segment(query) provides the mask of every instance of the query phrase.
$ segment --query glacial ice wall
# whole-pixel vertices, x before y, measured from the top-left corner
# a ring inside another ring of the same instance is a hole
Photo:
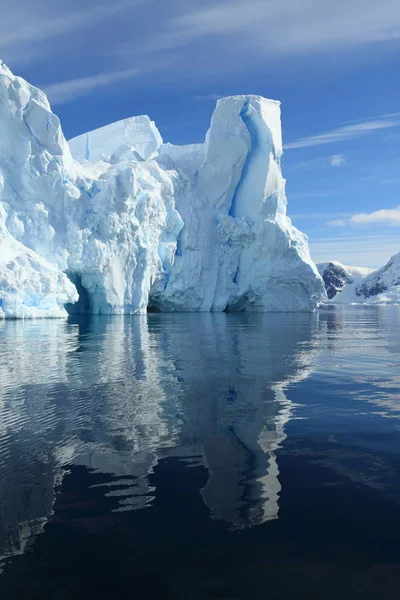
[[[67,170],[72,168],[73,163],[69,148],[62,134],[58,117],[52,113],[45,94],[15,75],[0,61],[0,316],[18,317],[65,316],[64,302],[75,302],[78,298],[75,288],[64,273],[67,268],[67,255],[65,249],[65,207],[72,196],[79,197],[79,191],[73,186],[64,184]]]
[[[204,156],[201,157],[197,147],[189,147],[184,156],[186,161],[184,169],[180,169],[180,157],[175,157],[174,164],[181,176],[180,186],[176,188],[176,206],[183,219],[184,227],[179,237],[177,255],[165,286],[154,285],[149,303],[161,310],[263,310],[280,311],[311,310],[323,292],[321,280],[310,258],[306,237],[293,227],[286,215],[285,183],[280,170],[282,147],[279,103],[256,96],[237,96],[218,100],[204,146]],[[191,153],[196,167],[191,172],[186,164]],[[169,152],[165,147],[161,159]]]
[[[218,102],[204,143],[178,147],[164,142],[154,123],[146,116],[133,117],[88,133],[66,142],[57,116],[52,113],[46,96],[0,64],[0,316],[17,317],[66,316],[65,309],[103,314],[143,313],[148,309],[160,311],[216,311],[231,310],[310,311],[324,294],[323,283],[310,257],[306,237],[292,226],[286,214],[285,184],[280,167],[282,148],[279,103],[256,96],[238,96],[222,99]]]

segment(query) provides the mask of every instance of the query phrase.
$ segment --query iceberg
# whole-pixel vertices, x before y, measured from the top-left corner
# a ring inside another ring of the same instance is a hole
[[[75,159],[80,162],[88,161],[93,163],[109,157],[122,147],[129,152],[135,153],[135,158],[142,160],[148,160],[157,156],[158,150],[162,143],[162,138],[153,121],[150,121],[149,116],[139,116],[128,118],[79,136],[70,140],[69,145],[72,153]]]
[[[58,118],[52,111],[45,94],[11,72],[4,64],[0,63],[0,307],[0,317],[59,317],[73,311],[101,314],[131,314],[152,311],[311,311],[325,295],[323,282],[310,256],[306,236],[293,227],[286,213],[285,183],[280,166],[282,147],[279,102],[252,95],[223,98],[218,102],[204,143],[181,146],[164,143],[154,123],[146,116],[132,117],[66,141]]]
[[[12,318],[23,317],[27,318],[50,317],[66,317],[67,313],[64,307],[67,303],[77,302],[79,298],[75,287],[65,274],[56,267],[10,236],[5,236],[0,242],[0,318],[6,316]]]

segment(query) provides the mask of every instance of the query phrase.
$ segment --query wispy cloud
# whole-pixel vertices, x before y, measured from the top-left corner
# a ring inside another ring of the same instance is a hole
[[[339,212],[317,211],[311,212],[304,212],[291,214],[289,211],[289,217],[294,220],[305,219],[310,220],[316,220],[337,219],[342,219],[351,217],[352,213],[344,212]]]
[[[120,71],[132,68],[132,57],[137,56],[136,65],[146,66],[162,55],[164,59],[174,53],[178,58],[180,68],[167,68],[164,79],[172,85],[196,85],[201,95],[201,85],[208,84],[203,100],[215,101],[216,95],[207,96],[211,80],[220,82],[222,78],[257,72],[262,68],[275,65],[278,60],[307,55],[309,61],[319,61],[322,52],[337,55],[357,46],[373,48],[369,54],[375,60],[377,49],[388,41],[392,43],[400,31],[400,13],[397,0],[357,0],[333,2],[329,0],[248,0],[245,4],[240,0],[169,0],[168,4],[160,0],[92,0],[63,2],[51,0],[15,0],[8,2],[0,0],[0,4],[8,5],[1,11],[0,26],[0,53],[11,66],[33,59],[37,63],[40,57],[56,56],[62,63],[67,79],[82,76],[82,65],[89,61],[98,68],[100,64],[108,72],[113,65]],[[352,53],[352,60],[356,60],[357,53]]]
[[[335,191],[312,191],[292,192],[288,191],[288,196],[289,200],[294,199],[301,199],[320,198],[331,197],[335,196]]]
[[[239,73],[255,71],[262,67],[276,66],[278,61],[300,56],[310,62],[319,62],[322,56],[332,54],[337,55],[358,47],[370,48],[370,52],[352,52],[350,61],[342,61],[342,68],[356,63],[359,56],[362,61],[375,60],[380,48],[384,49],[386,41],[392,43],[400,29],[400,13],[396,0],[383,0],[379,3],[374,0],[338,0],[339,4],[328,0],[248,0],[244,3],[240,0],[186,0],[170,0],[167,11],[160,11],[164,18],[155,17],[150,30],[142,38],[140,31],[134,38],[122,39],[116,50],[116,56],[121,59],[131,56],[139,56],[146,61],[161,53],[179,53],[181,62],[179,73],[175,71],[172,75],[176,79],[184,73],[185,77],[179,77],[180,85],[196,85],[205,79],[214,85],[223,78],[238,77]],[[325,61],[325,69],[329,67],[329,62]]]
[[[224,96],[224,94],[220,94],[210,93],[209,94],[203,95],[194,96],[191,98],[197,102],[215,102]]]
[[[394,185],[399,186],[400,184],[400,178],[393,178],[391,179],[384,179],[379,181],[379,184],[382,185]]]
[[[345,162],[344,156],[340,154],[328,156],[318,156],[309,160],[300,161],[296,163],[285,165],[285,170],[319,170],[328,169],[332,167],[335,168],[342,166]]]
[[[343,219],[335,219],[327,222],[327,225],[335,227],[342,227],[346,225],[346,221]]]
[[[289,143],[284,146],[286,150],[310,147],[340,142],[344,142],[376,131],[400,126],[400,112],[393,115],[382,115],[372,120],[359,121],[349,125],[342,126],[324,133],[303,138]]]
[[[52,106],[58,105],[85,95],[97,88],[107,86],[113,83],[138,77],[142,72],[135,68],[126,70],[114,71],[70,80],[41,86],[47,95]]]
[[[336,168],[337,168],[341,166],[345,163],[345,159],[343,155],[339,154],[337,154],[331,156],[330,163],[331,167]]]
[[[239,0],[205,0],[200,9],[198,3],[189,1],[183,5],[179,2],[171,2],[171,17],[165,21],[157,33],[157,37],[142,48],[130,45],[138,52],[157,51],[185,46],[206,39],[211,44],[216,38],[221,46],[225,41],[234,39],[236,44],[243,42],[243,46],[257,48],[258,52],[281,54],[290,54],[318,49],[339,49],[360,44],[384,42],[399,38],[400,32],[400,17],[396,0],[383,0],[378,4],[373,0],[353,0],[349,2],[340,1],[339,6],[330,0],[304,0],[300,3],[296,0],[283,0],[276,2],[269,0],[248,0],[245,4]],[[175,14],[175,7],[179,7],[179,11]]]
[[[10,45],[32,42],[40,40],[56,38],[63,35],[93,26],[100,22],[108,19],[113,16],[117,16],[121,12],[131,8],[139,3],[140,0],[122,0],[124,1],[115,2],[108,4],[96,4],[92,8],[85,10],[77,10],[59,15],[44,17],[41,15],[34,24],[30,23],[24,24],[21,17],[22,25],[14,27],[10,30],[6,31],[1,28],[0,48]]]
[[[311,256],[315,262],[324,262],[332,260],[337,260],[343,264],[377,268],[383,266],[389,259],[392,256],[400,250],[400,242],[397,235],[381,235],[349,236],[344,236],[332,238],[310,238],[310,244]]]
[[[339,227],[343,227],[347,225],[373,225],[400,226],[400,205],[392,209],[382,209],[368,213],[361,213],[355,214],[346,220],[342,219],[337,219],[328,221],[328,225]]]

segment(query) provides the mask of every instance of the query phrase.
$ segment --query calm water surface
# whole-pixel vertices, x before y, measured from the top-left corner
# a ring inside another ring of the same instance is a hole
[[[0,322],[0,600],[17,599],[157,598],[164,599],[299,599],[398,598],[400,582],[400,307],[384,308],[321,311],[313,315],[241,314],[170,314],[61,321]]]

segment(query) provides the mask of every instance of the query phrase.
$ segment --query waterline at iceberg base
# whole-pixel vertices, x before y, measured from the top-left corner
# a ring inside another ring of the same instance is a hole
[[[14,74],[0,61],[0,317],[64,317],[68,312],[87,312],[97,314],[131,314],[152,311],[311,311],[325,294],[323,281],[310,257],[306,236],[297,230],[286,215],[285,183],[280,168],[282,149],[279,103],[252,95],[224,98],[218,101],[204,144],[181,146],[164,143],[154,123],[146,116],[133,117],[80,136],[66,143],[58,118],[52,111],[44,93]]]

